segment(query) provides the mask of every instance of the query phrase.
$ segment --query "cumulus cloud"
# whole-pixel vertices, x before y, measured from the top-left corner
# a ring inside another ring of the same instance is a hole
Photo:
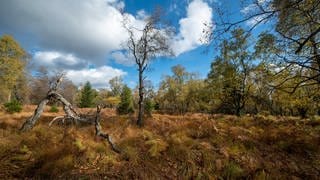
[[[112,57],[117,63],[129,66],[134,64],[133,58],[124,52],[123,44],[128,38],[128,33],[123,27],[122,20],[128,20],[132,26],[141,29],[145,24],[144,19],[150,15],[143,10],[139,10],[135,14],[121,13],[125,6],[124,0],[88,0],[84,1],[66,0],[42,1],[44,0],[10,0],[1,2],[0,11],[0,24],[1,32],[18,34],[34,41],[27,44],[31,45],[28,49],[37,48],[43,49],[35,53],[33,58],[36,65],[41,65],[54,70],[58,70],[62,69],[67,72],[69,78],[76,83],[84,82],[89,79],[97,88],[106,82],[112,77],[119,75],[125,75],[126,73],[120,70],[105,65],[108,57]],[[203,34],[204,23],[212,24],[212,10],[208,4],[208,0],[194,0],[188,4],[186,17],[179,21],[178,34],[172,40],[172,47],[176,55],[189,51],[203,44],[200,40]],[[96,69],[86,69],[91,64],[95,65]]]
[[[113,68],[109,66],[100,66],[102,67],[95,68],[91,68],[79,70],[71,70],[67,71],[66,75],[71,81],[77,85],[79,85],[84,84],[87,80],[91,83],[93,87],[98,88],[103,88],[107,87],[109,80],[117,76],[122,76],[126,75],[126,72],[122,71],[123,70]]]
[[[180,28],[179,29],[179,34],[174,39],[172,43],[172,50],[173,48],[175,54],[178,55],[184,52],[194,49],[204,43],[200,40],[204,36],[203,31],[206,27],[205,24],[212,24],[212,8],[205,2],[201,0],[194,0],[188,5],[187,10],[187,17],[184,18],[179,21]]]
[[[63,53],[55,51],[37,51],[33,56],[33,61],[35,66],[38,67],[43,66],[49,69],[51,73],[59,72],[63,71],[70,80],[77,85],[83,84],[89,80],[94,88],[103,88],[107,87],[107,84],[110,79],[117,76],[121,76],[126,75],[126,72],[109,66],[102,66],[95,68],[90,68],[87,60],[83,60],[72,54]]]
[[[72,54],[62,53],[55,51],[37,51],[33,56],[33,61],[36,66],[44,66],[48,68],[49,69],[59,70],[64,69],[80,69],[88,66],[87,62],[84,60],[79,58]]]
[[[109,52],[119,49],[122,42],[127,39],[126,33],[122,26],[123,15],[118,10],[124,7],[124,2],[117,0],[88,0],[84,1],[60,0],[49,1],[37,0],[11,0],[2,2],[0,8],[0,26],[10,32],[26,32],[35,38],[42,48],[64,52],[72,53],[82,58],[91,60],[96,64],[104,64],[103,59]]]

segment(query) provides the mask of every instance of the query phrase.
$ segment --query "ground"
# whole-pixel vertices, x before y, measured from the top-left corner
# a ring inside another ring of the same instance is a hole
[[[25,106],[22,113],[10,114],[0,111],[0,179],[18,179],[23,178],[46,179],[68,179],[72,178],[77,179],[318,179],[320,175],[320,117],[314,117],[302,120],[294,117],[277,117],[266,115],[259,115],[238,117],[225,115],[187,114],[183,116],[156,114],[146,120],[145,128],[140,128],[134,125],[135,118],[130,116],[117,116],[114,110],[104,109],[101,117],[103,130],[111,135],[114,141],[121,150],[120,154],[113,152],[108,143],[94,135],[94,126],[54,125],[50,128],[48,124],[55,116],[63,114],[62,109],[57,113],[51,113],[46,110],[39,122],[30,132],[22,133],[18,131],[22,124],[32,113],[35,108],[34,106]],[[94,109],[83,109],[83,113],[96,110]]]

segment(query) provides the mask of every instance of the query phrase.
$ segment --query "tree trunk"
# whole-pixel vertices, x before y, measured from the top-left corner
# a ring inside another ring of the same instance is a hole
[[[11,100],[11,90],[8,95],[7,103],[8,102],[12,101]]]
[[[49,101],[49,100],[50,99],[46,98],[42,100],[38,105],[33,115],[33,116],[30,117],[22,126],[20,130],[24,132],[29,130],[32,129],[35,124],[43,112],[44,108]]]
[[[235,114],[236,116],[240,116],[241,114],[241,112],[240,114],[241,110],[239,106],[238,108],[237,106]]]
[[[144,111],[143,100],[144,98],[143,93],[144,95],[143,91],[144,87],[143,89],[143,72],[142,67],[139,67],[139,94],[138,111],[138,116],[137,125],[141,127],[142,127],[144,122],[143,121],[143,115]]]

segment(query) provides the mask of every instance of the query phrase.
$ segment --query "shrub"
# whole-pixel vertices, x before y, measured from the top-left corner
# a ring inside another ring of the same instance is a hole
[[[22,104],[18,101],[17,100],[13,100],[9,102],[4,104],[5,110],[9,113],[21,112],[22,108]]]
[[[152,116],[152,112],[154,109],[154,102],[153,104],[152,100],[148,99],[145,101],[145,111],[146,115],[151,117]]]
[[[49,111],[50,112],[55,113],[59,112],[59,110],[57,106],[56,105],[52,105]]]
[[[130,88],[126,86],[124,86],[122,90],[122,92],[120,96],[121,100],[121,101],[117,109],[117,113],[121,115],[134,113],[133,104],[132,93]]]

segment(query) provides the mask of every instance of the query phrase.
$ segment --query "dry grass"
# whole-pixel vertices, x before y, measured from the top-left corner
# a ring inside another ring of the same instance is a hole
[[[73,127],[69,126],[58,126],[48,127],[49,121],[54,117],[63,113],[62,109],[57,113],[49,113],[47,109],[34,129],[26,133],[21,133],[17,130],[22,124],[33,112],[35,106],[25,106],[23,112],[18,114],[7,114],[0,111],[0,179],[10,178],[8,179],[32,178],[37,179],[58,178],[67,179],[71,178],[80,179],[213,179],[237,179],[241,178],[250,179],[317,179],[320,175],[320,125],[318,117],[303,121],[293,117],[253,116],[245,116],[241,118],[232,116],[220,115],[189,114],[184,116],[177,116],[154,114],[152,118],[147,119],[145,128],[139,128],[134,125],[134,117],[124,116],[117,116],[113,110],[105,109],[102,113],[102,123],[104,131],[109,132],[122,151],[121,155],[114,153],[106,142],[94,136],[94,127],[90,126]],[[96,109],[81,109],[82,112],[94,112]]]

